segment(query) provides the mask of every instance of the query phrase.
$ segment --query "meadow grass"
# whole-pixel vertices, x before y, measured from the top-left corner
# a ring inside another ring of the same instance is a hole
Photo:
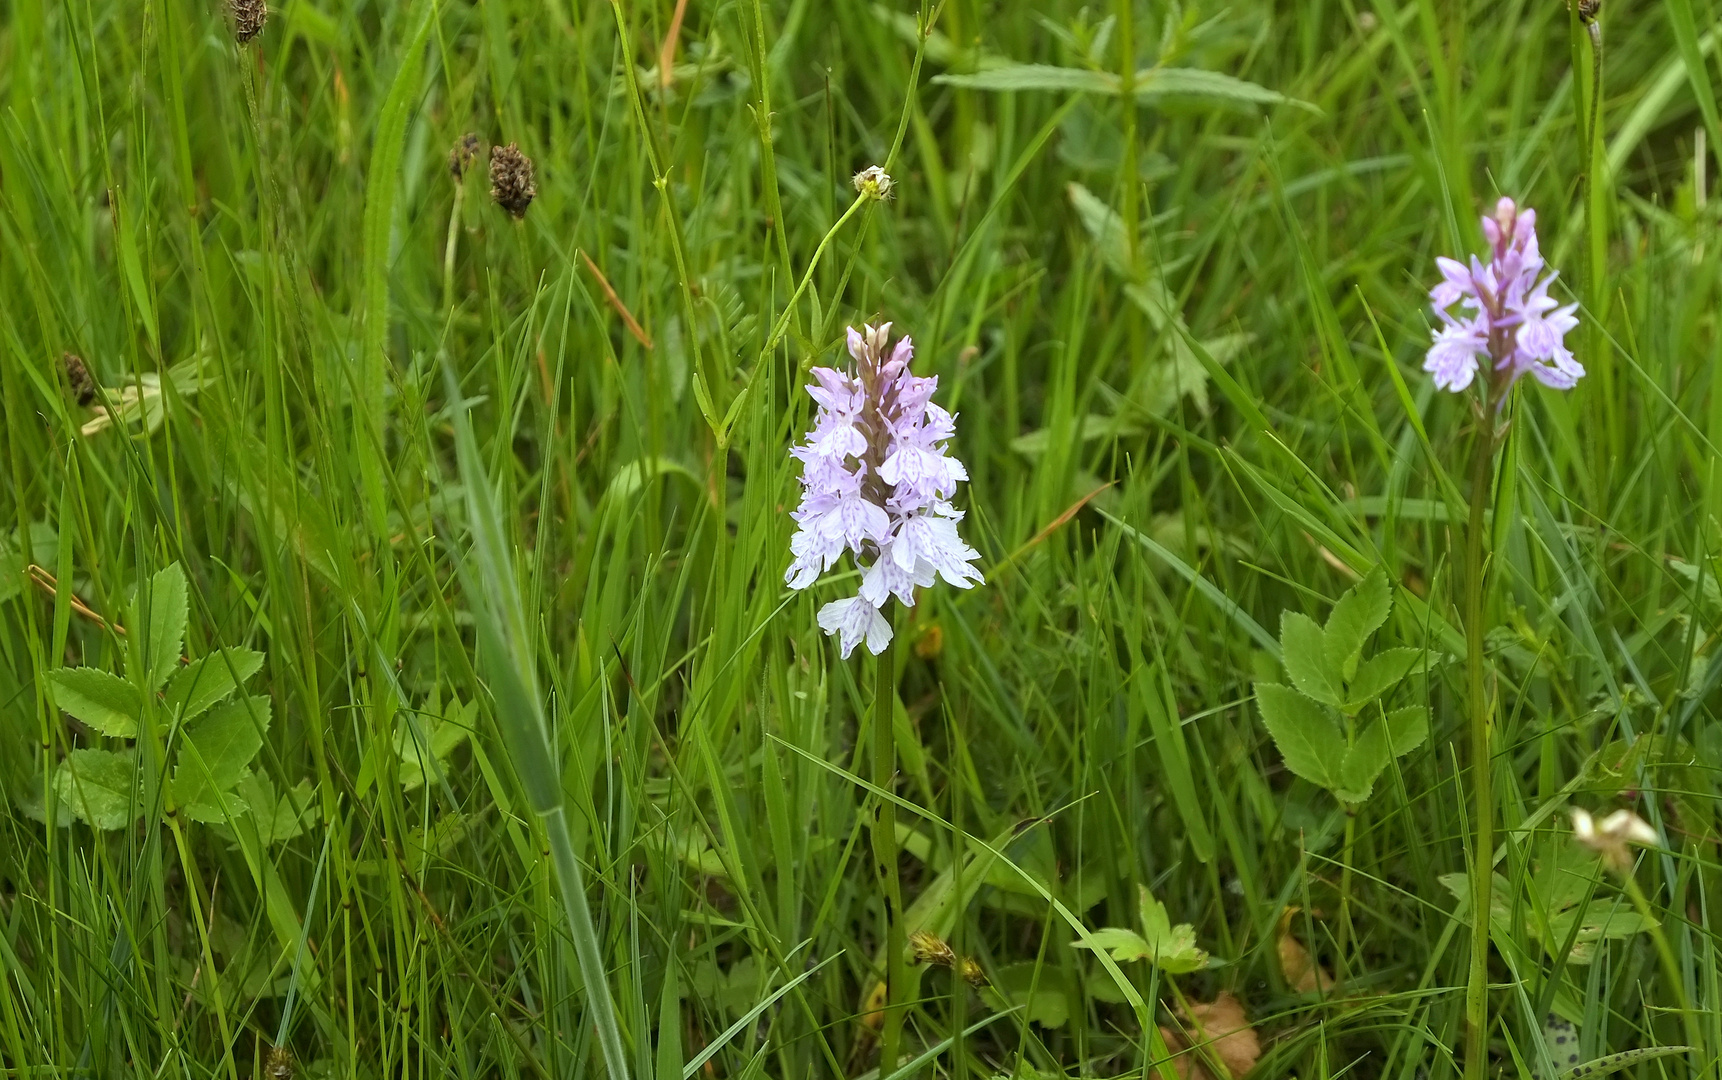
[[[1465,634],[1484,634],[1495,833],[1487,1072],[1551,1078],[1594,1058],[1635,1077],[1715,1076],[1722,1038],[1721,760],[1722,343],[1714,0],[1605,0],[1600,60],[1580,18],[1555,0],[868,4],[865,0],[285,2],[246,46],[213,3],[8,0],[0,9],[0,829],[0,1072],[13,1077],[877,1077],[880,1029],[901,1023],[902,1076],[1177,1077],[1227,1068],[1201,1003],[1236,999],[1259,1041],[1252,1077],[1452,1078],[1462,1070],[1473,848]],[[898,618],[894,671],[835,655],[814,614],[850,584],[784,588],[807,367],[839,357],[844,326],[882,318],[913,335],[973,478],[958,498],[988,581],[969,593],[936,587]],[[1521,388],[1485,515],[1490,588],[1478,627],[1461,619],[1472,409],[1422,374],[1434,256],[1479,249],[1477,218],[1502,193],[1536,206],[1560,293],[1585,304],[1572,343],[1590,374],[1569,394]],[[1256,683],[1281,680],[1281,613],[1326,619],[1334,600],[1380,566],[1393,607],[1369,649],[1415,648],[1420,663],[1382,702],[1428,708],[1430,735],[1351,806],[1288,771],[1255,706]],[[880,1014],[887,905],[868,828],[894,811],[904,932],[928,931],[980,974],[914,965]],[[1103,926],[1139,931],[1143,887],[1211,958],[1189,970],[1077,946]],[[1620,879],[1573,843],[1568,808],[1637,810],[1660,835]],[[512,142],[535,162],[536,199],[518,221],[490,200],[487,149]],[[247,691],[190,720],[186,671]],[[123,719],[70,703],[68,677],[132,701]],[[893,199],[857,202],[849,176],[879,163],[896,179]],[[447,154],[471,131],[484,150],[460,178]],[[66,352],[99,384],[80,395]]]

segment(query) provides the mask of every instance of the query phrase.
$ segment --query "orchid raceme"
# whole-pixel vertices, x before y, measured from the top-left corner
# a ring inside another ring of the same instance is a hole
[[[1473,255],[1468,265],[1446,257],[1436,260],[1444,278],[1429,294],[1439,325],[1427,354],[1423,369],[1433,374],[1437,388],[1459,392],[1470,386],[1483,360],[1489,361],[1490,395],[1497,400],[1525,373],[1555,389],[1571,389],[1586,372],[1564,345],[1564,335],[1577,325],[1576,304],[1562,306],[1547,294],[1559,273],[1548,272],[1538,247],[1535,210],[1518,207],[1511,198],[1501,198],[1494,215],[1481,221],[1492,251],[1488,264]]]
[[[858,595],[824,605],[817,618],[826,635],[836,635],[845,659],[863,641],[876,656],[889,644],[893,631],[882,610],[893,595],[906,607],[915,604],[915,588],[933,585],[938,578],[965,590],[984,578],[972,564],[980,555],[960,538],[956,524],[964,515],[949,502],[968,474],[961,461],[949,455],[947,443],[954,434],[954,415],[930,401],[938,380],[909,373],[914,346],[906,335],[887,351],[890,323],[848,330],[848,349],[856,364],[853,374],[826,367],[811,369],[816,382],[806,388],[819,407],[811,431],[790,454],[802,463],[802,501],[793,516],[799,528],[791,540],[792,562],[784,577],[793,590],[810,587],[848,551],[864,572]]]

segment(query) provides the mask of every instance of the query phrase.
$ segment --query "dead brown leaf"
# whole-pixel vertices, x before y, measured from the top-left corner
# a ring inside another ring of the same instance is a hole
[[[1276,946],[1283,976],[1288,986],[1298,993],[1326,992],[1335,988],[1338,983],[1329,972],[1312,958],[1308,950],[1291,932],[1292,919],[1301,909],[1297,907],[1288,907],[1279,921]]]
[[[1226,1070],[1231,1080],[1242,1080],[1254,1067],[1261,1055],[1260,1041],[1239,1001],[1230,992],[1221,992],[1213,1003],[1194,1003],[1181,1013],[1189,1025],[1185,1033],[1165,1027],[1159,1029],[1168,1046],[1176,1055],[1172,1063],[1182,1080],[1215,1080],[1211,1066],[1216,1062]]]

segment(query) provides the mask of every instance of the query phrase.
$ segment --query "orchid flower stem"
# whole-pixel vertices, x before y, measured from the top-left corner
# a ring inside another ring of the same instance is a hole
[[[885,992],[882,1004],[881,1048],[878,1075],[887,1076],[896,1069],[903,1025],[903,992],[906,982],[905,947],[897,845],[895,804],[883,795],[894,790],[896,759],[894,738],[895,674],[895,639],[877,658],[872,739],[872,779],[877,790],[871,840],[885,903]]]
[[[1675,996],[1682,1019],[1687,1043],[1693,1048],[1695,1064],[1704,1062],[1702,1031],[1687,991],[1684,978],[1661,921],[1655,917],[1648,899],[1637,882],[1631,867],[1627,867],[1620,874],[1624,888],[1652,939],[1665,977]],[[1694,1075],[1712,1075],[1701,1067],[1695,1070]]]
[[[1463,624],[1466,637],[1470,748],[1470,775],[1474,807],[1474,840],[1470,872],[1472,937],[1466,999],[1465,1080],[1483,1080],[1487,1070],[1489,1028],[1488,976],[1494,827],[1491,736],[1492,722],[1484,667],[1485,553],[1486,512],[1490,502],[1493,459],[1498,445],[1494,397],[1485,381],[1484,398],[1477,422],[1471,482],[1469,523],[1465,539],[1463,578]]]

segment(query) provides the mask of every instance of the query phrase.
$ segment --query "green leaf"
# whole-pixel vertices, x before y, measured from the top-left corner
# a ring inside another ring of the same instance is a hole
[[[1282,613],[1280,638],[1285,668],[1294,686],[1305,695],[1330,705],[1339,706],[1342,700],[1341,686],[1337,668],[1330,666],[1326,658],[1326,633],[1314,620],[1300,613],[1288,610]]]
[[[1163,904],[1155,898],[1146,886],[1139,886],[1139,917],[1148,951],[1148,959],[1163,970],[1171,974],[1185,973],[1207,967],[1208,954],[1196,946],[1194,927],[1188,923],[1173,926]]]
[[[1138,71],[1134,78],[1134,94],[1138,101],[1148,101],[1165,96],[1194,97],[1222,103],[1246,105],[1289,104],[1318,113],[1319,109],[1309,103],[1290,98],[1261,86],[1220,72],[1201,69],[1160,67]]]
[[[248,808],[261,843],[267,846],[301,836],[318,819],[318,807],[314,799],[314,790],[310,780],[302,780],[298,785],[278,795],[273,784],[265,774],[248,772],[234,790]]]
[[[1121,85],[1117,76],[1106,72],[1044,64],[1018,64],[1014,63],[968,74],[946,74],[933,77],[935,83],[969,89],[1004,92],[1017,91],[1067,91],[1117,95]]]
[[[133,605],[132,626],[144,628],[140,647],[144,666],[144,682],[150,690],[159,689],[178,665],[188,618],[186,578],[178,563],[173,563],[153,576],[148,584],[141,589]]]
[[[1273,683],[1257,683],[1256,688],[1258,709],[1286,765],[1294,774],[1330,790],[1340,787],[1339,767],[1346,754],[1346,748],[1335,718],[1317,702],[1289,688]]]
[[[1084,940],[1074,943],[1076,947],[1089,948],[1108,953],[1115,962],[1121,963],[1150,958],[1153,954],[1148,942],[1140,935],[1128,929],[1109,927],[1090,932]]]
[[[1385,573],[1379,565],[1355,586],[1340,597],[1330,615],[1326,625],[1326,656],[1330,669],[1337,670],[1345,681],[1351,681],[1355,677],[1362,648],[1368,636],[1385,622],[1391,606],[1391,592]]]
[[[1060,969],[1045,964],[1027,961],[1002,966],[991,984],[1007,1005],[1022,1006],[1027,1020],[1045,1027],[1056,1028],[1069,1022],[1071,1011],[1069,990]]]
[[[1392,648],[1383,651],[1361,662],[1349,682],[1345,697],[1345,711],[1354,714],[1370,702],[1395,686],[1413,672],[1423,655],[1421,650],[1410,648]]]
[[[104,735],[119,738],[135,738],[142,701],[138,689],[130,683],[107,672],[91,668],[59,668],[47,673],[57,707]]]
[[[1428,712],[1424,706],[1410,706],[1388,712],[1384,721],[1388,733],[1392,756],[1397,757],[1405,755],[1423,744],[1428,736]]]
[[[477,703],[476,699],[463,707],[457,700],[451,703],[446,717],[435,716],[426,711],[410,715],[404,712],[396,734],[396,751],[399,757],[398,777],[402,791],[413,791],[430,779],[440,780],[443,775],[442,765],[457,747],[467,739],[476,721]]]
[[[1565,1070],[1558,1074],[1556,1080],[1588,1080],[1613,1073],[1636,1064],[1660,1058],[1687,1054],[1695,1051],[1695,1047],[1684,1045],[1639,1048],[1597,1058]]]
[[[177,807],[198,808],[192,815],[196,820],[207,820],[212,813],[217,821],[230,814],[233,807],[220,797],[244,779],[246,768],[259,750],[270,720],[270,703],[267,697],[246,697],[220,705],[185,728],[171,786],[172,801]]]
[[[1346,753],[1340,771],[1345,790],[1336,793],[1344,802],[1357,803],[1367,799],[1377,778],[1392,758],[1389,729],[1386,720],[1380,720],[1366,727]]]
[[[173,674],[166,685],[164,693],[167,712],[177,722],[184,723],[196,718],[232,693],[260,669],[265,656],[261,652],[244,648],[225,648],[209,654]]]
[[[95,749],[72,750],[56,771],[54,785],[56,795],[79,819],[98,829],[115,830],[123,828],[136,817],[139,809],[136,758],[134,751],[117,752]]]

